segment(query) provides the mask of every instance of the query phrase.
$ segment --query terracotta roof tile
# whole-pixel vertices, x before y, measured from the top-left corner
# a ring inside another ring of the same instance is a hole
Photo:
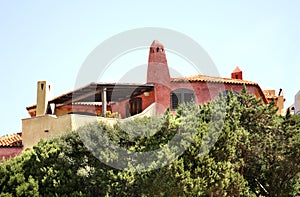
[[[0,147],[22,147],[22,140],[21,133],[17,133],[9,135],[1,137],[0,138]]]
[[[238,84],[255,85],[257,85],[257,83],[250,81],[238,79],[224,78],[219,77],[215,77],[204,75],[194,75],[196,76],[192,76],[180,78],[173,78],[172,77],[171,82],[204,82],[219,83],[223,83]]]

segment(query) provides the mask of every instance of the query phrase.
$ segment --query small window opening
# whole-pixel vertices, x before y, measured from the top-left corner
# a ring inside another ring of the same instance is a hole
[[[159,48],[157,46],[156,51],[159,52]]]

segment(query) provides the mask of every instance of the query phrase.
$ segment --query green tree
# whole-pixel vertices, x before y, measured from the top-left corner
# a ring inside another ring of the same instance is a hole
[[[273,103],[265,105],[262,101],[249,94],[245,89],[238,95],[230,92],[225,96],[220,95],[217,99],[206,104],[198,106],[192,103],[184,104],[180,106],[174,117],[168,110],[163,116],[153,117],[146,117],[130,121],[120,122],[112,127],[102,123],[95,123],[87,125],[73,132],[68,132],[63,136],[45,141],[41,141],[31,149],[24,151],[21,155],[0,164],[0,196],[147,196],[290,196],[298,192],[300,187],[300,130],[300,115],[277,116]],[[111,147],[112,142],[127,151],[123,153],[144,153],[165,147],[171,140],[173,145],[156,152],[147,158],[131,157],[130,161],[119,156],[117,150]],[[125,170],[120,170],[105,164],[110,162],[120,166],[127,166]],[[149,171],[145,171],[150,165],[153,169]],[[102,151],[108,148],[113,151]],[[148,163],[142,160],[150,159]],[[165,162],[174,159],[169,163]]]

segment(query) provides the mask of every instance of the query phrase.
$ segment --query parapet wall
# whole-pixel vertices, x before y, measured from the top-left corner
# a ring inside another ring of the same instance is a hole
[[[22,135],[23,149],[29,148],[38,143],[42,139],[48,139],[62,134],[68,131],[75,130],[82,126],[93,122],[100,121],[104,121],[112,125],[116,120],[115,119],[105,118],[94,116],[90,116],[74,114],[68,114],[62,116],[48,115],[31,118],[25,119],[22,120]]]
[[[53,137],[58,136],[66,132],[78,129],[78,128],[90,123],[103,121],[110,125],[112,125],[116,123],[118,119],[112,118],[105,118],[97,116],[93,116],[74,114],[67,114],[62,116],[48,115],[30,118],[24,119],[22,121],[22,136],[23,150],[31,147],[36,144],[42,139],[48,139]],[[155,115],[155,104],[152,104],[146,109],[141,113],[135,116],[127,119],[131,119],[135,117],[150,116]]]

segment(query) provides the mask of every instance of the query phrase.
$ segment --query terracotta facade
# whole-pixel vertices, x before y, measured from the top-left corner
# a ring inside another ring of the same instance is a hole
[[[124,98],[122,99],[109,100],[105,101],[106,105],[105,110],[117,117],[126,118],[141,112],[153,103],[157,103],[156,108],[157,114],[164,113],[166,109],[171,108],[172,93],[175,91],[191,91],[194,96],[193,100],[198,104],[205,103],[213,99],[221,92],[230,90],[239,93],[246,85],[247,90],[258,98],[262,98],[264,103],[270,102],[266,98],[263,92],[257,83],[249,81],[243,80],[243,75],[241,69],[237,66],[233,71],[230,78],[224,78],[212,76],[198,75],[180,78],[170,78],[168,63],[164,46],[159,41],[154,40],[149,49],[147,76],[147,85],[153,85],[153,90],[141,92],[133,96],[126,92],[124,92]],[[52,113],[54,115],[60,116],[73,113],[87,115],[105,116],[103,112],[102,100],[101,99],[96,102],[87,102],[83,99],[80,100],[75,98],[79,102],[73,102],[71,101],[66,104],[63,103],[55,104],[55,108]],[[32,118],[36,116],[36,111],[38,104],[27,108],[27,109]],[[42,93],[38,91],[38,101],[42,99],[42,108],[44,109],[45,99],[40,96],[50,94],[45,92],[45,88]],[[88,95],[92,95],[92,92],[86,91]],[[39,89],[40,83],[39,81],[38,86]],[[47,84],[45,81],[43,83]]]
[[[180,103],[192,100],[198,104],[206,103],[212,100],[221,93],[225,93],[230,90],[240,94],[244,86],[252,94],[266,103],[270,101],[257,83],[243,79],[243,74],[240,68],[236,67],[229,78],[225,78],[198,74],[198,75],[179,78],[171,78],[165,48],[159,41],[155,40],[150,46],[149,51],[147,74],[147,80],[145,84],[127,84],[105,83],[91,83],[86,86],[64,94],[49,101],[46,97],[50,88],[45,81],[43,81],[44,86],[49,88],[41,90],[41,83],[38,83],[38,94],[37,104],[32,106],[27,107],[28,112],[32,118],[23,119],[22,123],[22,127],[24,135],[24,147],[30,147],[41,138],[46,138],[64,133],[67,130],[77,129],[78,127],[96,120],[104,120],[111,121],[107,118],[120,118],[125,119],[137,115],[142,115],[148,111],[150,115],[164,113],[168,108],[174,111]],[[44,110],[43,114],[36,117],[36,110],[40,104],[39,108]]]

